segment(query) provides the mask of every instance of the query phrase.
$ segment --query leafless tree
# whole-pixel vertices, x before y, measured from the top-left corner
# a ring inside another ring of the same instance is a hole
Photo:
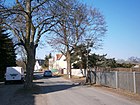
[[[26,66],[27,62],[27,54],[23,46],[16,46],[16,54],[19,54],[17,55],[20,61],[22,61]],[[26,70],[26,69],[25,68],[25,70]]]
[[[26,71],[27,71],[25,80],[25,87],[28,88],[32,87],[34,64],[35,66],[35,59],[36,49],[39,43],[41,36],[45,35],[45,33],[49,31],[57,22],[57,20],[56,22],[57,17],[55,14],[51,14],[49,9],[51,1],[49,0],[27,0],[15,0],[15,1],[14,5],[10,6],[3,6],[3,7],[0,11],[1,14],[6,17],[4,21],[4,26],[8,29],[13,32],[13,34],[17,39],[18,43],[15,45],[22,45],[24,48],[27,54],[27,58]]]
[[[78,0],[63,0],[58,4],[62,4],[59,6],[57,6],[52,9],[52,14],[62,14],[60,18],[59,17],[59,22],[56,26],[51,29],[52,34],[54,34],[53,38],[51,35],[48,39],[49,39],[49,44],[54,48],[61,52],[66,56],[67,64],[67,69],[70,76],[71,78],[71,55],[76,46],[84,42],[86,40],[84,39],[90,38],[94,45],[94,48],[102,44],[100,43],[102,38],[105,34],[106,30],[106,23],[105,23],[103,15],[96,9],[89,8],[85,5],[79,2],[76,1]]]

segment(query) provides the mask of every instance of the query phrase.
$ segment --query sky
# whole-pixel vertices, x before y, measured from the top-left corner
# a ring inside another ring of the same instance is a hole
[[[108,59],[109,58],[122,59],[128,60],[127,59],[132,56],[140,58],[140,0],[79,0],[91,7],[99,9],[100,12],[104,15],[106,23],[107,23],[107,30],[108,30],[103,40],[103,44],[101,49],[93,50],[96,54],[107,54]],[[47,55],[50,53],[55,54],[56,52],[47,45],[45,45],[45,46],[41,48],[37,48],[37,53],[36,58],[44,59],[45,57],[45,55]]]
[[[81,0],[81,1],[94,8],[96,8],[104,15],[106,23],[107,23],[107,30],[108,30],[103,40],[103,43],[102,48],[95,50],[92,51],[96,53],[97,54],[107,54],[108,59],[109,58],[122,59],[126,60],[132,56],[140,58],[140,0]],[[42,54],[46,53],[46,55],[51,52],[54,53],[56,53],[51,51],[53,50],[45,50],[44,48],[42,49],[38,49],[37,53],[37,57],[40,58],[41,58],[45,55]]]
[[[92,7],[94,7],[100,10],[100,11],[104,16],[108,27],[107,28],[108,31],[107,32],[104,39],[102,49],[99,49],[95,51],[96,53],[101,54],[107,54],[109,58],[124,59],[126,60],[127,59],[132,56],[139,57],[140,59],[140,0],[81,0],[84,2],[88,5]]]

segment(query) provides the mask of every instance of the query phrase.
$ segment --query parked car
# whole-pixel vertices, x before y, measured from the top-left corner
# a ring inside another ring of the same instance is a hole
[[[5,84],[9,83],[10,82],[17,82],[18,81],[22,83],[24,82],[24,76],[25,78],[24,73],[24,71],[22,67],[8,67],[6,68],[5,79]]]
[[[46,70],[45,72],[44,70],[44,77],[52,77],[52,72],[50,70]]]

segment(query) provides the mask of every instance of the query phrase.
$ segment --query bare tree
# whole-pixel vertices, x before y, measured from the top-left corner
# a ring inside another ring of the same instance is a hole
[[[15,4],[12,6],[3,7],[0,11],[0,13],[4,16],[6,16],[4,23],[4,26],[8,29],[12,31],[14,36],[16,37],[18,42],[17,45],[22,45],[24,48],[27,54],[27,58],[26,71],[27,71],[25,80],[25,87],[28,88],[32,87],[33,76],[33,72],[35,63],[35,59],[36,49],[38,45],[42,35],[43,35],[47,32],[57,23],[55,14],[51,14],[49,10],[50,5],[49,4],[51,3],[50,0],[41,0],[37,2],[36,0],[15,0]]]
[[[55,35],[48,38],[50,39],[49,43],[52,47],[63,53],[66,57],[67,63],[67,69],[70,76],[71,78],[71,55],[76,46],[84,42],[86,38],[90,38],[94,44],[94,48],[102,44],[98,43],[100,42],[106,31],[106,25],[103,17],[99,11],[95,9],[90,9],[85,5],[76,1],[77,0],[62,0],[60,4],[62,5],[53,8],[52,13],[57,14],[62,14],[59,20],[59,23],[50,31]]]
[[[52,8],[52,13],[57,14],[61,14],[61,17],[59,19],[59,23],[51,30],[52,34],[56,34],[52,37],[49,37],[50,41],[49,40],[49,44],[59,51],[63,53],[66,57],[67,63],[67,68],[68,72],[66,73],[70,73],[70,77],[71,75],[71,53],[76,45],[77,45],[81,37],[82,33],[84,33],[85,24],[81,27],[82,22],[85,17],[85,14],[82,13],[83,11],[82,7],[84,7],[84,5],[80,5],[74,0],[61,0],[63,1],[59,1],[60,6],[54,6],[53,10]]]
[[[140,63],[140,58],[132,56],[133,57],[128,58],[128,62],[129,61],[132,63],[137,63],[135,64]]]
[[[22,61],[26,66],[27,62],[27,54],[23,46],[20,46],[16,47],[16,52],[18,55],[16,56],[18,56],[20,61]],[[25,65],[24,69],[27,70],[25,69],[26,67]]]

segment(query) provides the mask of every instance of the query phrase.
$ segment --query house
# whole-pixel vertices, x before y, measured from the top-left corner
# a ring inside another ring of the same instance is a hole
[[[58,70],[62,69],[67,68],[67,66],[66,57],[62,54],[56,54],[55,57],[54,57],[50,59],[49,60],[49,69],[58,69]]]
[[[34,71],[38,71],[42,68],[42,64],[43,65],[45,60],[40,59],[36,59],[34,70]]]
[[[133,68],[140,68],[140,64],[136,64]]]
[[[59,73],[63,74],[67,74],[67,70],[66,67],[67,69],[67,64],[66,57],[64,55],[60,54],[56,54],[55,57],[54,57],[50,59],[49,60],[49,69],[51,70],[56,69],[60,72]],[[81,77],[85,75],[84,73],[86,72],[83,70],[77,69],[73,69],[71,70],[72,74],[73,75]]]

